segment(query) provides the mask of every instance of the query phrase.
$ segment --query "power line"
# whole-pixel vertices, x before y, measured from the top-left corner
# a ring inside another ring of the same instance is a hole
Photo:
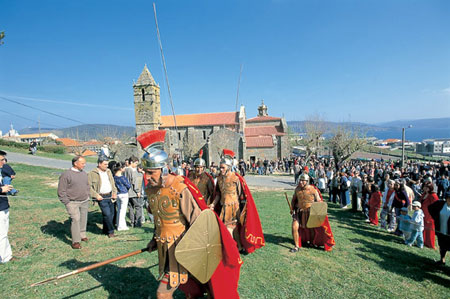
[[[107,109],[120,110],[132,111],[134,109],[130,108],[122,107],[119,106],[101,105],[82,103],[77,102],[65,101],[49,99],[45,99],[28,97],[14,96],[4,95],[0,95],[9,98],[15,98],[17,99],[30,101],[41,102],[53,103],[62,104],[73,105],[77,106],[90,107]]]
[[[31,109],[37,110],[50,115],[75,122],[82,124],[87,124],[85,123],[80,121],[64,116],[59,115],[55,113],[40,109],[41,108],[38,108],[24,104],[14,100],[6,98],[7,97],[0,96],[0,99],[18,104]]]
[[[33,122],[37,122],[36,120],[30,119],[23,116],[12,113],[4,110],[0,109],[0,112],[3,112],[10,115],[28,120]],[[55,125],[47,123],[41,122],[41,124],[43,124],[54,127],[59,128],[61,128],[61,126],[57,125]]]

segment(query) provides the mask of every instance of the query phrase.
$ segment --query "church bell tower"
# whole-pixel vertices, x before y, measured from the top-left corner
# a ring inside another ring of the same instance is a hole
[[[133,86],[134,92],[134,102],[136,126],[136,130],[137,136],[150,130],[157,130],[161,123],[160,93],[160,87],[156,84],[146,64],[137,81]]]

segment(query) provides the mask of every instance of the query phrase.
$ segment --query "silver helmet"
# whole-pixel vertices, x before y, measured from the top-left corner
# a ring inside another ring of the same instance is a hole
[[[299,180],[301,181],[305,181],[309,182],[309,178],[308,174],[304,173],[302,175],[301,173]]]
[[[195,159],[194,163],[194,167],[196,166],[200,166],[204,167],[206,166],[206,162],[205,160],[201,158],[196,158],[198,159]]]
[[[235,153],[231,150],[227,149],[223,149],[223,154],[220,162],[221,164],[225,164],[231,168],[233,165],[233,159],[235,155]]]
[[[142,158],[143,169],[159,169],[167,166],[168,159],[168,155],[164,150],[164,143],[166,131],[164,130],[152,130],[154,131],[149,131],[137,137],[138,142],[140,143],[145,153]]]
[[[206,162],[203,158],[202,160],[203,152],[203,151],[202,148],[199,152],[199,156],[198,158],[194,160],[194,167],[196,166],[200,166],[204,167],[206,166]]]
[[[167,166],[168,156],[166,152],[162,149],[157,147],[158,146],[155,146],[148,148],[145,154],[143,155],[142,160],[143,169],[159,169],[164,167]]]

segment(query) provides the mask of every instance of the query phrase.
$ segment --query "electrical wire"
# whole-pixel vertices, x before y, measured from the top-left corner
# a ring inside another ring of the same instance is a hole
[[[82,124],[86,124],[86,123],[64,116],[38,108],[21,103],[15,100],[9,99],[5,97],[1,96],[0,95],[0,99],[21,105],[28,108],[40,111],[47,114],[57,117],[67,120]]]
[[[38,122],[36,120],[30,119],[20,115],[16,114],[0,109],[0,112],[3,112],[10,115],[17,117],[34,122]],[[47,123],[42,122],[40,123],[46,125],[51,126],[57,128],[62,128],[61,126],[57,125],[55,125]]]

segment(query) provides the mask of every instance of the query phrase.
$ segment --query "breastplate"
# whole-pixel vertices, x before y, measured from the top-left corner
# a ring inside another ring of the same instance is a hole
[[[189,175],[189,178],[193,183],[199,190],[205,199],[205,200],[209,197],[208,184],[210,180],[208,176],[206,174],[202,173],[199,177]]]
[[[186,186],[177,179],[169,187],[157,188],[151,188],[148,193],[148,198],[151,211],[154,216],[155,226],[155,237],[158,242],[163,242],[172,243],[178,239],[186,229],[186,221],[181,212],[180,207],[180,199],[181,193]]]
[[[304,189],[299,189],[295,190],[298,202],[297,206],[302,210],[310,208],[312,204],[314,201],[314,191],[316,190],[312,190],[310,186],[308,186]]]
[[[226,176],[219,176],[217,184],[218,184],[220,192],[221,192],[221,204],[224,205],[239,201],[238,200],[237,187],[237,185],[239,182],[237,177],[233,174]]]

